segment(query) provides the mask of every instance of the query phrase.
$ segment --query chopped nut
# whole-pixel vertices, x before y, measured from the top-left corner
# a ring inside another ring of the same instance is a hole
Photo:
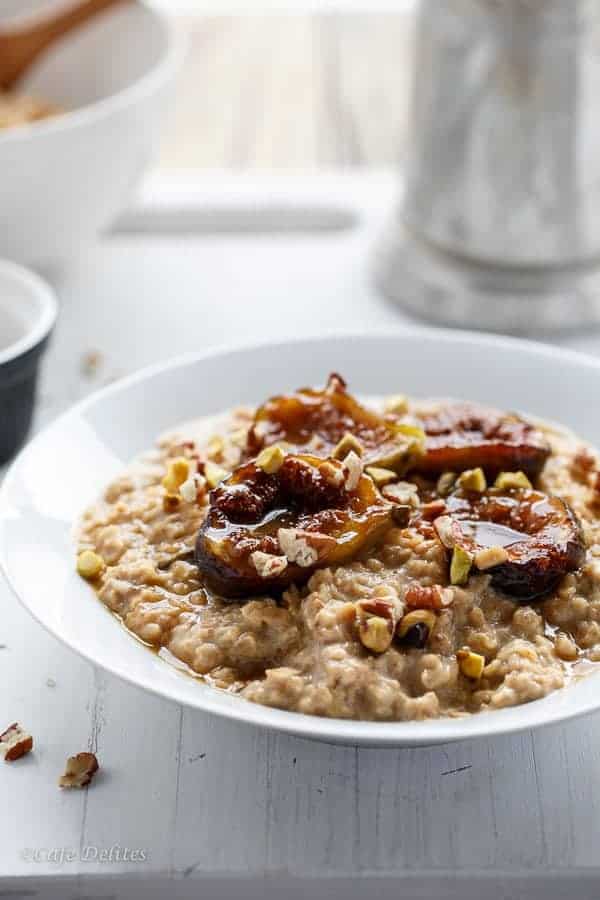
[[[77,571],[80,576],[87,579],[94,579],[98,577],[104,569],[105,565],[104,560],[99,554],[91,550],[84,550],[78,555],[77,562]]]
[[[291,528],[279,528],[277,534],[279,544],[288,561],[302,567],[307,567],[316,563],[322,553],[329,551],[335,544],[335,539],[327,535],[315,532],[308,532]]]
[[[162,480],[162,484],[168,494],[176,494],[183,483],[188,480],[190,473],[190,460],[184,457],[178,457],[168,462],[167,471],[166,475]]]
[[[424,624],[428,629],[430,633],[435,626],[437,620],[435,613],[428,609],[413,609],[403,617],[397,627],[396,631],[398,638],[404,638],[407,634],[415,625]]]
[[[426,439],[426,435],[422,427],[405,423],[399,423],[394,426],[396,431],[408,437],[415,438],[417,442],[424,443]]]
[[[195,474],[180,486],[179,493],[184,501],[190,503],[196,502],[199,494],[203,494],[205,492],[206,484],[206,479],[202,476],[198,474]]]
[[[339,487],[344,483],[344,468],[329,461],[325,461],[319,468],[319,470],[327,482],[336,487]]]
[[[165,512],[170,513],[174,512],[179,507],[181,498],[180,498],[179,494],[166,493],[163,497],[163,508]]]
[[[350,452],[353,452],[360,457],[363,453],[363,447],[359,439],[349,432],[347,432],[341,439],[332,451],[332,455],[335,459],[344,460]]]
[[[352,449],[344,459],[344,465],[347,473],[345,483],[346,490],[353,491],[358,487],[362,473],[362,463],[360,458]]]
[[[208,442],[207,447],[208,457],[215,462],[220,462],[222,459],[225,446],[223,438],[218,435],[213,435]]]
[[[509,556],[505,548],[501,546],[492,546],[483,549],[476,553],[474,560],[475,566],[479,569],[483,571],[505,562],[508,560]]]
[[[485,475],[481,468],[474,468],[476,469],[467,470],[460,474],[456,482],[457,486],[465,490],[478,492],[480,493],[486,490],[487,486]]]
[[[205,463],[204,470],[204,474],[207,484],[211,489],[216,487],[221,482],[228,477],[229,473],[221,467],[209,461]]]
[[[515,472],[501,472],[497,477],[494,483],[494,487],[503,490],[517,489],[521,488],[528,489],[532,489],[532,485],[528,477],[521,471]]]
[[[256,466],[268,474],[274,474],[280,469],[285,459],[285,453],[278,445],[273,445],[263,449],[256,459]]]
[[[411,513],[411,507],[407,505],[398,505],[400,504],[392,506],[391,513],[392,519],[395,525],[400,528],[406,528],[409,524]]]
[[[93,753],[87,752],[83,752],[67,759],[65,772],[60,778],[58,783],[61,788],[82,788],[88,785],[99,768],[98,762],[96,757]]]
[[[386,413],[398,415],[403,415],[407,413],[409,408],[408,398],[402,394],[395,394],[397,395],[392,395],[386,398],[384,404],[384,410]]]
[[[388,485],[382,489],[383,496],[390,501],[415,508],[419,506],[419,498],[417,486],[410,482],[403,481]]]
[[[461,673],[469,678],[476,680],[480,679],[485,666],[485,656],[466,649],[462,649],[456,652],[456,656]]]
[[[450,569],[450,579],[452,584],[457,585],[465,584],[468,580],[470,570],[472,565],[473,559],[472,555],[458,545],[454,547],[452,557]]]
[[[441,496],[447,496],[451,491],[455,484],[457,477],[456,473],[452,472],[445,472],[438,478],[436,489]]]
[[[250,556],[250,558],[259,575],[264,578],[267,578],[279,575],[287,568],[288,560],[286,556],[279,556],[258,551],[254,551]]]
[[[439,610],[449,606],[454,600],[452,588],[443,588],[439,585],[425,586],[418,583],[413,583],[408,586],[406,590],[404,599],[408,608],[415,608]]]
[[[14,761],[22,757],[31,751],[33,747],[33,738],[17,723],[12,723],[0,736],[0,751],[4,756],[4,761],[9,762]]]
[[[448,549],[452,549],[456,543],[457,537],[457,531],[456,524],[452,518],[444,515],[437,518],[433,521],[433,526],[442,544]],[[458,525],[458,530],[461,528]]]
[[[248,435],[248,428],[240,428],[233,431],[228,435],[229,439],[233,445],[239,449],[243,449],[246,447]]]
[[[390,647],[393,636],[393,630],[390,622],[384,618],[377,616],[372,616],[359,623],[359,637],[362,644],[368,649],[378,653],[382,653]]]
[[[439,518],[446,510],[446,505],[444,500],[440,498],[423,505],[420,510],[422,518],[428,521],[433,521]]]
[[[388,469],[371,466],[365,469],[366,473],[370,476],[377,486],[382,487],[392,482],[397,481],[398,477],[397,473]]]

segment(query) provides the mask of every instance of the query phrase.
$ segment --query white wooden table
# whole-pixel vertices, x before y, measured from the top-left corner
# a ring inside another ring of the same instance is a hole
[[[266,733],[178,708],[97,672],[42,631],[1,585],[0,725],[18,719],[35,734],[35,752],[18,764],[0,764],[0,898],[48,897],[56,900],[183,897],[363,897],[367,891],[394,898],[597,898],[600,894],[600,716],[514,737],[430,749],[374,751],[334,747]],[[62,300],[62,314],[45,372],[39,411],[39,424],[109,379],[159,359],[228,341],[350,328],[402,328],[402,315],[371,291],[368,274],[369,253],[397,189],[393,178],[384,174],[286,181],[210,178],[204,184],[156,185],[149,192],[153,209],[130,217],[73,269],[55,278]],[[87,792],[61,792],[55,785],[67,755],[89,748],[97,752],[103,770]],[[570,338],[568,344],[600,352],[598,338]],[[90,350],[102,354],[95,373],[81,361]],[[156,228],[189,234],[141,235],[138,230]],[[284,231],[269,236],[259,230],[279,223]],[[69,477],[56,459],[57,479]]]

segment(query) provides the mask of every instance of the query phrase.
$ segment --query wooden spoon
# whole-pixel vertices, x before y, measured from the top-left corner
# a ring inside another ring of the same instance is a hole
[[[0,29],[0,90],[7,90],[13,87],[26,71],[51,44],[101,12],[120,3],[131,2],[131,0],[82,0],[52,16],[41,19],[37,18],[35,23],[23,28]]]

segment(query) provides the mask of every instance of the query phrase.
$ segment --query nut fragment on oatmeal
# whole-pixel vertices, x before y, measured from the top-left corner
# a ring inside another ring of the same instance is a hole
[[[162,485],[169,494],[176,494],[183,483],[187,481],[190,475],[190,460],[184,457],[178,457],[168,461],[167,471],[162,481]]]
[[[455,484],[462,489],[468,491],[473,491],[481,493],[485,491],[487,487],[485,475],[482,469],[479,467],[474,469],[463,471],[458,477]]]
[[[335,459],[344,460],[347,455],[351,452],[355,452],[359,456],[363,455],[364,449],[362,444],[359,439],[355,437],[352,433],[346,432],[333,449],[331,454]]]
[[[416,508],[419,504],[419,499],[418,486],[410,482],[402,481],[396,483],[387,485],[382,489],[382,493],[385,498],[392,502]]]
[[[286,556],[278,556],[271,554],[262,552],[257,550],[250,555],[250,559],[261,578],[268,578],[279,575],[287,568],[288,560]]]
[[[84,550],[78,555],[77,562],[77,571],[80,576],[86,579],[95,579],[101,574],[105,567],[104,559],[97,553],[91,550]]]
[[[99,765],[95,754],[88,752],[81,752],[67,759],[65,770],[64,774],[60,777],[58,783],[61,788],[82,788],[90,784],[91,780],[99,769]]]
[[[503,547],[498,545],[488,547],[484,547],[475,554],[474,559],[474,564],[479,570],[483,571],[508,561],[509,557],[507,550]]]
[[[346,490],[351,491],[356,490],[362,476],[363,470],[361,459],[354,451],[350,451],[343,461],[346,473],[345,484]]]
[[[22,757],[31,751],[33,747],[33,738],[17,723],[12,723],[0,736],[0,753],[2,753],[6,762],[12,762]]]
[[[439,477],[436,486],[437,493],[443,497],[450,493],[456,482],[457,478],[457,473],[453,472],[444,472]]]
[[[259,454],[256,459],[256,466],[268,474],[273,474],[279,470],[285,459],[285,454],[279,445],[275,445],[264,448]]]
[[[215,488],[228,477],[229,473],[223,468],[210,461],[206,461],[204,468],[204,476],[208,485],[211,489]]]
[[[427,586],[414,582],[409,584],[405,592],[404,599],[408,609],[423,608],[435,610],[441,610],[451,605],[453,601],[453,592],[451,588],[445,588],[440,585],[431,585]]]
[[[398,475],[392,470],[372,466],[365,469],[366,473],[371,477],[374,482],[378,487],[382,487],[395,481],[397,481]]]
[[[384,402],[384,410],[386,413],[398,415],[404,415],[408,412],[409,406],[408,398],[402,394],[395,394],[386,398]]]
[[[506,490],[520,488],[531,489],[532,485],[528,477],[521,471],[515,472],[501,472],[496,478],[493,486],[501,490]]]
[[[478,653],[464,649],[457,650],[456,656],[461,673],[470,679],[479,680],[485,667],[485,657]]]
[[[467,583],[472,565],[473,561],[473,556],[458,545],[453,548],[450,570],[450,579],[452,584],[457,585],[462,585]]]
[[[391,644],[393,636],[393,630],[389,621],[384,618],[377,616],[371,616],[359,622],[359,635],[361,643],[368,649],[376,653],[380,654],[386,651]]]

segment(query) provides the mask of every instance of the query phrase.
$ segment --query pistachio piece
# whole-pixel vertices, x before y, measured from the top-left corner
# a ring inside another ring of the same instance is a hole
[[[460,585],[465,584],[468,580],[470,570],[472,565],[473,559],[472,555],[456,544],[453,550],[450,571],[450,580],[453,585]]]
[[[486,547],[482,549],[475,554],[474,561],[475,565],[479,570],[483,571],[505,562],[509,559],[509,555],[507,551],[504,547],[498,545],[496,546]]]
[[[228,477],[229,473],[221,467],[209,461],[205,463],[204,474],[208,486],[212,489],[216,487],[221,482]]]
[[[426,439],[426,434],[422,427],[406,423],[395,423],[394,428],[397,432],[406,436],[414,438],[419,442],[424,443]]]
[[[486,477],[482,468],[478,467],[478,468],[467,470],[460,474],[456,482],[457,486],[464,490],[473,491],[481,493],[485,491],[487,487]]]
[[[480,679],[485,666],[485,657],[480,654],[474,652],[467,649],[462,649],[457,651],[456,656],[462,674],[471,679],[476,680]]]
[[[180,486],[188,480],[190,472],[190,461],[184,457],[178,457],[168,461],[166,474],[162,480],[162,485],[168,493],[176,494]]]
[[[363,446],[359,439],[349,432],[346,432],[334,448],[331,455],[336,459],[344,460],[350,452],[354,452],[360,457],[363,453]]]
[[[285,458],[285,454],[279,445],[273,445],[263,449],[256,458],[256,466],[268,474],[275,474],[281,467]]]
[[[532,489],[532,485],[526,474],[522,471],[518,471],[514,472],[501,472],[497,477],[494,483],[494,487],[503,490],[517,489],[519,488]]]
[[[398,480],[397,473],[392,470],[373,466],[368,466],[365,470],[367,474],[371,477],[375,484],[379,487],[384,486]]]
[[[453,472],[443,472],[440,476],[437,482],[436,489],[438,494],[443,497],[447,496],[451,491],[454,486],[457,479],[457,474]]]
[[[378,653],[382,653],[390,647],[393,636],[393,632],[389,621],[382,617],[377,616],[373,616],[359,623],[359,637],[362,644],[368,649]]]
[[[77,571],[80,576],[87,579],[93,579],[98,577],[106,566],[102,556],[91,550],[84,550],[78,555],[77,562]]]
[[[408,400],[405,394],[396,394],[395,395],[391,395],[384,400],[384,411],[389,414],[399,415],[403,415],[407,413],[409,408]]]

